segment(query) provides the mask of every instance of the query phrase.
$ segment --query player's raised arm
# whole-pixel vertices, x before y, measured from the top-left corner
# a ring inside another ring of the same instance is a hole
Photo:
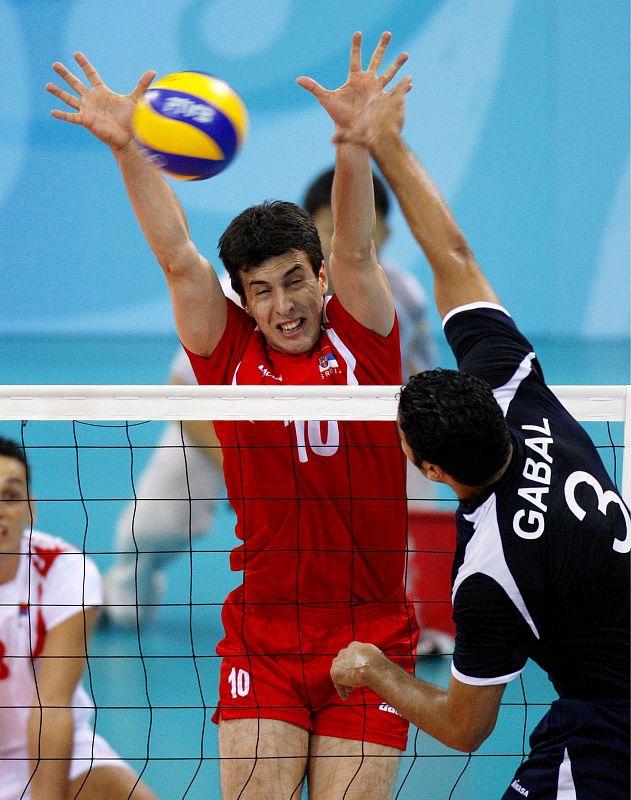
[[[465,238],[445,201],[424,168],[404,142],[401,135],[404,119],[405,94],[412,88],[411,78],[405,77],[392,90],[374,96],[351,126],[338,127],[336,141],[360,144],[369,150],[397,198],[412,233],[424,251],[433,271],[435,302],[442,318],[453,308],[476,301],[498,302],[497,296],[477,264]]]
[[[45,88],[72,110],[53,110],[52,115],[57,119],[84,127],[110,148],[119,165],[132,206],[148,243],[164,271],[172,299],[176,324],[181,341],[191,350],[205,357],[210,354],[222,335],[226,322],[226,301],[213,268],[198,251],[190,238],[187,221],[180,203],[165,179],[136,145],[132,133],[132,118],[135,107],[155,76],[155,71],[145,71],[132,92],[126,95],[117,94],[107,87],[94,67],[82,53],[75,53],[75,60],[85,74],[87,85],[58,61],[52,67],[67,85],[68,90],[49,82]]]
[[[385,275],[379,266],[373,241],[375,226],[374,196],[369,158],[366,149],[351,143],[343,142],[337,145],[335,173],[332,196],[334,226],[329,267],[336,293],[344,307],[359,321],[367,327],[384,336],[390,333],[394,319],[394,307]],[[361,33],[355,33],[352,41],[349,72],[346,82],[336,90],[326,90],[311,78],[300,77],[297,82],[315,96],[334,122],[337,130],[352,127],[371,98],[383,93],[384,89],[407,58],[406,54],[399,55],[391,66],[378,75],[391,34],[386,33],[382,35],[366,70],[362,69],[361,48]]]

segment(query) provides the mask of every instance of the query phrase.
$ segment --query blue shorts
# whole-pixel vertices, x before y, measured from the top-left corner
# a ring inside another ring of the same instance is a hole
[[[503,796],[503,800],[516,800],[521,797],[530,800],[630,800],[629,702],[625,700],[595,701],[576,699],[560,699],[552,703],[551,708],[534,730],[530,738],[531,751],[526,761],[519,767],[509,788]]]

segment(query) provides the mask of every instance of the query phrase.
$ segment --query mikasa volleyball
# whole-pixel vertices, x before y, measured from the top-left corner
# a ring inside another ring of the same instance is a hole
[[[204,72],[188,71],[170,74],[153,83],[137,106],[133,117],[133,127],[136,140],[157,165],[169,176],[181,180],[202,180],[216,175],[230,164],[243,142],[247,133],[248,119],[246,107],[236,92],[224,81]]]

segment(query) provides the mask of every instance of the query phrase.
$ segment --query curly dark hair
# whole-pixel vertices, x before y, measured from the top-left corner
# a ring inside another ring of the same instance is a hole
[[[318,275],[323,259],[322,249],[318,232],[310,215],[301,207],[293,203],[285,201],[266,201],[260,204],[247,208],[231,221],[219,240],[219,255],[230,276],[232,288],[244,299],[244,293],[239,270],[247,271],[258,266],[270,257],[278,256],[291,251],[302,251],[306,253],[315,275]]]
[[[302,206],[313,216],[321,207],[330,206],[333,182],[335,173],[334,168],[330,168],[316,177],[306,190]],[[374,171],[373,174],[374,200],[376,209],[385,219],[388,215],[390,206],[390,199],[385,184]]]
[[[26,475],[27,485],[28,487],[30,484],[30,468],[23,446],[8,438],[0,437],[0,456],[16,459],[24,465]]]
[[[467,486],[484,486],[505,463],[512,446],[511,435],[503,414],[493,395],[491,388],[485,381],[466,373],[453,370],[434,369],[412,376],[400,393],[398,413],[399,426],[411,449],[418,467],[424,460],[437,465],[457,481]]]

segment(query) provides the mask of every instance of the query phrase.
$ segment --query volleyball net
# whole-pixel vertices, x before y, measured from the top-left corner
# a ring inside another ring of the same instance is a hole
[[[90,649],[86,682],[95,705],[96,728],[159,794],[172,797],[218,796],[216,732],[209,721],[216,707],[219,660],[214,648],[223,636],[220,615],[226,594],[242,581],[240,574],[230,572],[229,553],[238,543],[233,533],[234,517],[222,491],[215,488],[207,495],[191,493],[194,445],[187,444],[179,423],[183,420],[304,421],[394,421],[400,387],[232,386],[0,386],[0,434],[24,446],[32,471],[32,490],[38,505],[36,527],[69,541],[90,556],[105,573],[119,552],[114,531],[125,506],[138,507],[141,474],[159,446],[166,422],[176,426],[178,434],[165,448],[178,450],[186,468],[186,486],[177,494],[151,499],[158,509],[175,500],[187,509],[188,525],[184,537],[162,554],[157,544],[148,554],[163,559],[169,584],[156,609],[149,598],[146,606],[156,612],[153,626],[133,625],[126,634],[106,628],[98,631]],[[498,795],[528,750],[527,734],[552,698],[546,679],[535,669],[513,683],[505,695],[497,729],[480,751],[469,757],[453,752],[411,728],[408,748],[402,760],[396,797],[415,797],[430,786],[435,799]],[[551,387],[573,416],[585,425],[622,497],[631,497],[631,386],[559,386]],[[449,614],[449,588],[445,581],[451,557],[449,539],[439,537],[450,528],[455,502],[448,495],[410,497],[410,510],[418,503],[417,519],[428,528],[428,535],[408,540],[408,566],[421,563],[424,569],[408,576],[408,589],[421,617],[430,618],[432,609]],[[450,658],[432,657],[420,659],[416,674],[432,682],[447,683]],[[196,536],[193,507],[200,500],[214,504],[207,519],[210,535]],[[140,620],[147,587],[138,586],[135,619]],[[141,553],[132,536],[135,579],[141,574]],[[442,585],[434,581],[433,573],[441,572]]]

